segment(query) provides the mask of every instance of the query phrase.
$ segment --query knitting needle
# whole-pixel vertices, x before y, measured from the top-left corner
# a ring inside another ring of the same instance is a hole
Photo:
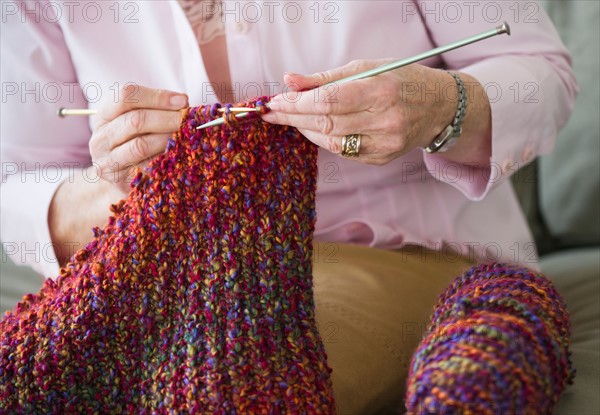
[[[58,117],[73,116],[89,116],[96,115],[98,111],[95,109],[75,109],[61,108],[57,111]],[[235,112],[249,112],[258,111],[258,108],[238,107],[231,107],[228,111]],[[224,112],[227,110],[224,108],[220,108],[219,111]]]
[[[505,21],[502,25],[476,35],[471,36],[462,40],[451,43],[447,45],[435,48],[412,57],[400,60],[356,74],[347,77],[321,86],[323,87],[343,84],[355,80],[362,79],[380,74],[432,57],[464,46],[501,34],[511,34],[509,24]],[[223,124],[225,122],[224,118],[218,118],[197,127],[197,129],[202,129]],[[236,113],[235,118],[243,118],[248,116],[250,108],[246,112]],[[269,103],[265,104],[268,108]]]
[[[71,116],[89,116],[98,114],[96,109],[73,109],[61,108],[57,111],[57,115],[60,117]]]
[[[511,34],[509,24],[505,21],[501,26],[444,46],[439,47],[412,57],[397,61],[360,73],[329,83],[322,86],[338,85],[355,80],[362,79],[373,76],[396,69],[458,48],[501,34]],[[98,114],[96,109],[76,109],[60,108],[57,113],[59,117],[74,116],[89,116]],[[258,111],[258,108],[237,107],[233,107],[228,110],[234,112],[236,118],[245,118],[252,112]],[[223,124],[225,122],[224,118],[217,118],[196,128],[201,129]],[[220,107],[219,112],[224,112],[227,110]]]

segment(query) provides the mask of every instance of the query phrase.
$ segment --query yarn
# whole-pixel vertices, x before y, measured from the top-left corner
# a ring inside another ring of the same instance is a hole
[[[536,415],[551,414],[567,384],[571,383],[574,376],[569,354],[570,332],[569,317],[563,300],[548,279],[529,270],[501,264],[479,265],[456,279],[440,297],[434,311],[428,333],[412,358],[405,401],[409,414],[498,415]]]
[[[227,125],[197,131],[195,127],[220,115],[216,105],[185,109],[180,130],[170,140],[166,151],[135,176],[129,198],[112,207],[113,213],[104,229],[94,228],[95,238],[74,256],[56,281],[47,279],[38,295],[30,294],[0,322],[0,414],[177,414],[335,414],[330,375],[324,348],[315,324],[312,279],[312,237],[314,228],[317,148],[292,128],[264,123],[253,113],[244,124],[227,115]],[[238,104],[265,110],[265,98]]]

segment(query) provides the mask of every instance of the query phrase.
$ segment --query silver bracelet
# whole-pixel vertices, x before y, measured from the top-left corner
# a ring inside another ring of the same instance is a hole
[[[458,101],[456,114],[451,124],[446,127],[432,142],[432,143],[424,149],[428,153],[444,152],[447,151],[455,144],[462,132],[462,124],[465,117],[467,105],[467,95],[465,86],[463,81],[456,73],[448,72],[454,79],[457,85],[458,91]]]

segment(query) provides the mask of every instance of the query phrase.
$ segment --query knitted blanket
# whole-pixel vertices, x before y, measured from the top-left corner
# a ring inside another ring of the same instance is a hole
[[[95,239],[75,255],[56,281],[48,279],[38,295],[29,295],[0,322],[0,414],[169,414],[180,413],[213,414],[333,414],[335,410],[325,351],[315,324],[312,282],[312,237],[315,219],[316,148],[292,128],[271,125],[256,119],[236,126],[215,127],[199,131],[195,127],[219,115],[218,106],[187,109],[180,129],[169,142],[166,152],[152,162],[146,173],[136,175],[129,198],[113,207],[113,215],[104,229],[95,229]],[[264,107],[261,100],[240,105]]]

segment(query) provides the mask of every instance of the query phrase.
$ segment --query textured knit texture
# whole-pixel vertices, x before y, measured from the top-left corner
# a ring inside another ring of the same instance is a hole
[[[570,321],[563,301],[548,279],[529,270],[498,264],[476,266],[457,279],[440,297],[434,312],[428,334],[421,343],[412,361],[408,382],[406,404],[410,414],[495,415],[537,415],[552,414],[553,407],[574,375],[568,350],[570,339]]]
[[[56,281],[48,279],[38,295],[30,295],[0,322],[0,414],[142,414],[146,413],[247,414],[329,414],[335,412],[325,350],[315,325],[312,280],[312,238],[314,223],[317,148],[292,128],[271,125],[256,119],[231,127],[227,125],[198,131],[195,127],[219,115],[217,106],[186,109],[180,131],[175,134],[165,153],[152,162],[146,174],[137,174],[130,197],[112,208],[114,213],[105,229],[95,229],[95,239],[75,255]],[[260,99],[244,105],[263,107]]]

